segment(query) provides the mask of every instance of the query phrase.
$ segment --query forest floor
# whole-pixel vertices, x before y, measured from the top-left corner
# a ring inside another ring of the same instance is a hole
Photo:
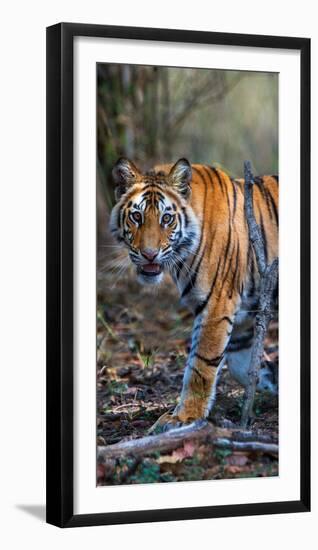
[[[179,304],[177,292],[168,278],[157,288],[140,286],[135,278],[134,268],[128,268],[124,273],[111,271],[109,262],[99,260],[98,276],[97,349],[97,445],[108,445],[146,436],[148,430],[162,414],[176,405],[180,392],[191,332],[192,316]],[[141,458],[127,457],[97,466],[97,485],[109,485],[213,479],[278,476],[278,457],[264,452],[241,452],[213,447],[207,442],[190,441],[172,452],[163,454],[156,452]],[[215,405],[210,419],[213,424],[220,427],[239,428],[244,389],[229,374],[226,365],[222,370],[218,384]],[[251,428],[255,434],[269,435],[273,441],[278,441],[278,398],[264,393],[257,393],[255,403],[255,417]],[[265,350],[270,360],[277,360],[277,323],[272,322],[265,344]]]

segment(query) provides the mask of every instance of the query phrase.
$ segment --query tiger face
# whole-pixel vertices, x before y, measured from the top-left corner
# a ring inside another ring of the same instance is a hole
[[[115,237],[127,247],[131,261],[135,264],[139,281],[144,284],[157,284],[161,282],[164,271],[172,271],[174,267],[183,263],[185,258],[193,251],[197,243],[199,229],[197,220],[189,202],[191,191],[190,187],[192,174],[191,167],[186,159],[180,159],[167,174],[163,172],[142,174],[131,161],[121,158],[115,165],[112,173],[116,188],[116,197],[118,201],[111,213],[110,228]]]

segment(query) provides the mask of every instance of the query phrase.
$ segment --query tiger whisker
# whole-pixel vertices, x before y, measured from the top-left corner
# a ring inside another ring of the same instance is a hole
[[[119,259],[108,262],[102,266],[100,266],[99,271],[102,272],[114,272],[123,267],[129,266],[130,262],[129,257],[124,257],[126,258],[119,258]]]
[[[174,260],[175,267],[179,267],[178,266],[177,262],[180,262],[181,264],[186,270],[189,275],[197,273],[196,272],[196,271],[186,264],[186,263],[183,258],[180,257],[176,254],[175,253],[176,258],[174,258],[172,257],[173,262]]]
[[[125,272],[128,269],[129,265],[123,265],[121,269],[119,270],[118,275],[114,282],[113,281],[113,285],[109,287],[111,291],[112,290],[115,288],[115,287],[117,283],[122,276]]]

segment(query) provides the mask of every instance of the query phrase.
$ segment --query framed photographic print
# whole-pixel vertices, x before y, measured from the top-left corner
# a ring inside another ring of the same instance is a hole
[[[64,23],[47,28],[47,522],[64,527],[309,511],[310,507],[310,45],[310,39]]]

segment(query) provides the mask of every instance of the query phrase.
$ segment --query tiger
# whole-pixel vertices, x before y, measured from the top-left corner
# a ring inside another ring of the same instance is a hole
[[[110,216],[110,229],[115,238],[126,247],[140,283],[144,285],[159,285],[166,271],[170,274],[178,290],[182,304],[190,310],[194,317],[190,349],[186,362],[180,399],[173,411],[167,411],[155,424],[165,429],[204,420],[210,415],[215,399],[217,378],[225,362],[232,377],[245,387],[248,383],[248,371],[253,343],[255,320],[259,300],[260,280],[255,254],[250,242],[244,207],[244,180],[229,177],[226,172],[217,167],[201,164],[192,164],[185,158],[179,159],[175,164],[159,165],[149,172],[142,173],[133,162],[125,158],[120,158],[112,169],[116,201]],[[253,200],[255,217],[262,234],[267,264],[278,256],[278,176],[254,177]],[[260,366],[257,389],[277,393],[277,382],[271,368],[265,363]]]

